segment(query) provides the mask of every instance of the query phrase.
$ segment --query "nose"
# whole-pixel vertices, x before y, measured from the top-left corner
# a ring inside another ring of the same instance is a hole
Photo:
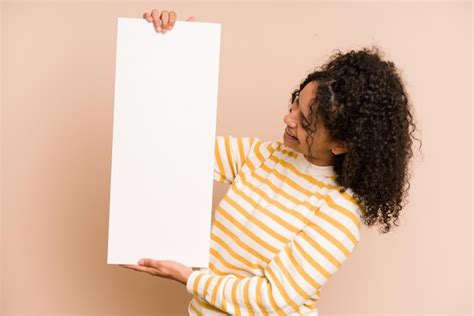
[[[295,113],[293,112],[291,113],[287,113],[284,117],[284,123],[290,127],[291,128],[296,128],[297,125],[296,120],[296,119],[293,114]]]

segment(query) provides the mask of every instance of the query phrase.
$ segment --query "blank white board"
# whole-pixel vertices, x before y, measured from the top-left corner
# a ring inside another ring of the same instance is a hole
[[[109,217],[108,264],[137,264],[139,259],[174,260],[189,266],[208,268],[212,206],[213,174],[221,25],[214,23],[191,22],[177,21],[173,29],[165,34],[157,33],[151,24],[142,19],[130,18],[118,18],[111,175]]]

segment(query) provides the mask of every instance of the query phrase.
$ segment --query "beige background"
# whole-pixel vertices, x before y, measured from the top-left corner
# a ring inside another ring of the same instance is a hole
[[[473,298],[472,287],[472,19],[472,3],[390,3],[384,2],[352,3],[288,2],[176,3],[107,1],[87,2],[3,1],[1,19],[2,95],[2,177],[0,315],[185,315],[190,297],[182,284],[106,264],[114,86],[116,28],[117,16],[140,17],[144,11],[154,8],[176,9],[179,20],[193,14],[201,21],[222,22],[222,36],[217,134],[248,135],[277,140],[281,138],[284,128],[282,119],[287,107],[290,93],[312,68],[325,62],[334,49],[360,48],[365,45],[378,44],[400,68],[415,107],[415,114],[423,143],[423,158],[416,152],[409,204],[404,211],[400,227],[386,235],[379,235],[376,229],[363,229],[361,241],[354,253],[324,287],[319,306],[321,315],[471,315]],[[214,207],[228,187],[215,183]]]

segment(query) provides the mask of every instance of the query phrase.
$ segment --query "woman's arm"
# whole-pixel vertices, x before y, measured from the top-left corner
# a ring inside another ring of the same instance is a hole
[[[310,298],[318,294],[320,289],[348,257],[354,249],[359,240],[359,233],[360,223],[355,211],[356,205],[351,209],[342,209],[341,204],[331,200],[331,206],[326,203],[318,210],[309,224],[294,237],[266,266],[263,270],[263,276],[248,277],[242,278],[231,274],[225,275],[212,275],[203,271],[195,271],[190,274],[186,287],[189,293],[197,295],[211,305],[230,314],[240,314],[250,310],[265,313],[287,315],[297,312],[301,306]],[[350,214],[355,216],[347,217],[342,221],[342,214]]]

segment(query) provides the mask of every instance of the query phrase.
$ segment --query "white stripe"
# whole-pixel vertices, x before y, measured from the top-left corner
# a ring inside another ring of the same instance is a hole
[[[351,251],[354,247],[354,244],[348,239],[347,238],[345,234],[341,232],[341,231],[331,224],[319,217],[317,217],[313,222],[318,226],[325,230],[328,234],[333,236],[336,240],[340,241],[347,250],[347,251]]]
[[[281,242],[281,241],[259,227],[255,224],[250,222],[250,220],[245,219],[245,222],[242,222],[242,224],[251,225],[251,227],[255,227],[255,229],[250,229],[255,232],[257,236],[261,237],[262,239],[266,241],[274,247],[278,248],[282,248],[286,243]],[[267,227],[276,233],[279,232],[282,236],[281,230],[283,229],[290,233],[285,227],[277,223],[272,219],[266,216],[262,216],[261,211],[253,211],[253,213],[247,213],[252,219],[256,219],[263,223]],[[234,192],[230,192],[231,197],[234,201],[245,209],[249,210],[254,208],[253,206],[239,195],[235,194]],[[262,201],[254,201],[255,203],[262,204]],[[265,237],[260,236],[263,234]]]
[[[359,234],[359,229],[356,225],[352,220],[352,219],[339,211],[332,208],[327,205],[326,201],[324,201],[321,206],[320,209],[321,213],[322,213],[332,218],[343,226],[345,227],[357,238]]]
[[[330,261],[320,252],[316,249],[309,243],[303,238],[301,237],[298,241],[298,245],[299,245],[317,262],[327,270],[331,274],[335,273],[338,268]],[[320,244],[319,240],[317,240],[317,243]]]
[[[232,251],[249,261],[256,264],[261,260],[254,256],[245,250],[226,234],[218,228],[216,227],[213,233],[218,237],[224,241],[228,245],[232,245]],[[222,247],[217,243],[211,240],[211,245],[222,254],[222,256],[226,258],[228,262],[240,267],[245,267],[248,271],[254,275],[261,275],[261,268],[252,268],[252,269],[239,260],[235,258],[230,254]],[[214,257],[212,255],[211,259]]]
[[[296,204],[292,201],[289,200],[281,195],[281,193],[276,194],[267,184],[264,184],[253,177],[249,177],[245,179],[254,186],[258,188],[265,193],[265,195],[268,199],[273,200],[283,205],[286,209],[291,211],[297,206],[301,208],[305,208],[308,212],[310,211],[305,205]],[[267,203],[265,199],[260,197],[259,193],[255,192],[250,189],[245,190],[249,192],[249,196],[254,200],[263,199]],[[276,187],[281,186],[281,182],[276,182],[280,180],[275,180],[269,179]],[[243,184],[238,184],[238,186],[243,188]],[[287,191],[286,184],[282,184],[285,186],[284,190]],[[282,210],[278,209],[278,212],[282,212]],[[299,221],[297,218],[294,219]],[[302,224],[304,223],[300,222]],[[298,226],[298,224],[295,225]]]
[[[322,235],[312,229],[307,229],[309,230],[306,230],[307,235],[312,239],[317,241],[321,247],[334,256],[336,259],[341,257],[341,256],[345,257],[344,253],[341,252],[337,246],[336,246]]]
[[[266,211],[292,226],[294,226],[296,230],[304,224],[304,223],[294,216],[283,210],[273,205],[268,203],[266,199],[261,197],[260,195],[252,191],[249,187],[244,187],[240,184],[236,184],[237,189],[243,192],[242,194],[257,204]],[[275,221],[273,218],[266,214],[261,210],[257,210],[253,215],[265,223],[269,223],[275,230],[279,231],[283,235],[290,234],[294,233],[281,224]]]
[[[275,175],[266,173],[266,171],[260,169],[257,172],[258,175],[266,179],[276,187],[282,187],[283,191],[289,195],[292,196],[299,201],[304,201],[308,199],[308,196],[295,189],[285,182],[276,177]],[[289,209],[293,209],[297,204],[280,193],[275,193],[275,191],[265,183],[258,180],[254,177],[246,177],[246,180],[254,186],[265,192],[269,197],[272,197],[278,202],[284,206]],[[301,206],[299,207],[305,207],[307,210],[306,206]]]
[[[228,211],[229,214],[238,222],[246,227],[251,232],[259,238],[264,241],[271,246],[277,249],[281,248],[286,244],[281,242],[269,233],[265,231],[255,224],[249,219],[243,216],[240,212],[236,210],[226,201],[222,199],[221,207]],[[232,196],[233,201],[241,205],[246,204],[248,205],[246,201],[242,200],[239,196]],[[257,241],[254,241],[255,244]]]
[[[219,220],[220,222],[224,224],[224,226],[232,232],[245,244],[256,252],[261,253],[263,257],[270,258],[271,258],[275,255],[265,248],[262,247],[258,244],[252,239],[245,234],[242,233],[242,231],[236,229],[236,228],[231,222],[227,221],[227,219],[216,212],[216,216]],[[248,253],[247,256],[253,256],[252,254]],[[234,243],[233,245],[237,246],[239,245]],[[245,251],[244,249],[241,250]]]
[[[227,157],[225,142],[225,137],[223,136],[218,136],[218,150],[221,160],[225,175],[224,176],[228,179],[233,179],[232,176],[232,171],[230,167],[229,160],[228,155]],[[232,155],[232,150],[231,153]]]

